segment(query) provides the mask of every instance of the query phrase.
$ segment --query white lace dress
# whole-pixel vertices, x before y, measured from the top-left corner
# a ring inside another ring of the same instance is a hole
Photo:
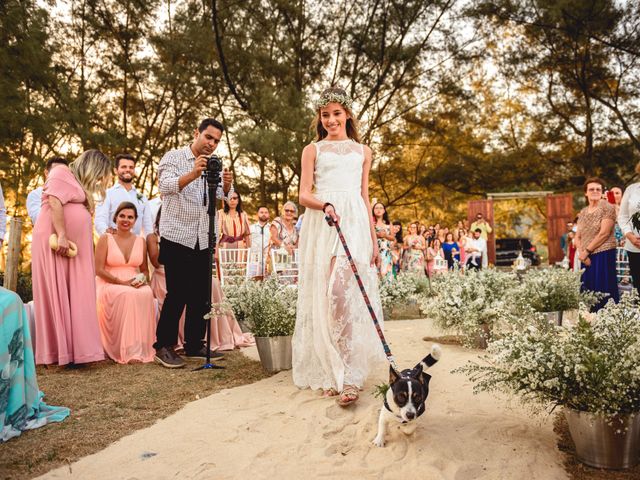
[[[385,360],[384,352],[368,310],[335,229],[328,226],[321,211],[307,209],[301,227],[299,248],[300,264],[296,325],[293,337],[293,381],[300,388],[325,389],[334,388],[341,392],[344,385],[362,386],[371,369],[378,367]],[[363,146],[351,140],[339,141],[322,141],[316,143],[316,159],[314,177],[314,194],[320,201],[332,203],[340,219],[340,225],[381,326],[383,321],[378,288],[377,268],[370,266],[372,244],[368,212],[361,194],[361,183],[364,158]],[[336,260],[332,270],[331,261],[335,255]]]

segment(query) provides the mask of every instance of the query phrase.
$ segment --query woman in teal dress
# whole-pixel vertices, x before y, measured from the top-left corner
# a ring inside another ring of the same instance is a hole
[[[34,357],[26,310],[22,301],[16,293],[1,287],[0,289],[0,443],[20,435],[23,431],[40,427],[49,423],[63,421],[69,414],[69,408],[49,406],[42,401],[44,394],[39,390],[36,378]]]
[[[386,208],[382,203],[378,202],[373,206],[372,211],[379,252],[381,261],[378,269],[379,275],[381,279],[389,279],[393,278],[393,272],[392,243],[396,237],[392,234],[391,227]]]

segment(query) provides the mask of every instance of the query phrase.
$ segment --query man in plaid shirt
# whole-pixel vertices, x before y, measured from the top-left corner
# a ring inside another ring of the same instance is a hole
[[[155,361],[168,368],[181,368],[186,362],[173,350],[177,343],[179,319],[186,305],[184,354],[188,357],[205,358],[207,349],[203,342],[206,324],[203,318],[207,311],[207,298],[209,278],[208,263],[208,240],[209,218],[207,212],[208,202],[216,199],[207,199],[207,184],[201,173],[207,168],[208,158],[217,149],[225,127],[215,119],[207,118],[201,122],[194,134],[194,141],[188,146],[167,152],[161,160],[159,166],[159,190],[163,198],[162,213],[159,227],[161,236],[159,260],[165,267],[167,292],[156,331],[157,340],[154,346],[156,350]],[[232,173],[225,168],[221,175],[221,183],[216,193],[217,198],[224,198],[232,189]]]

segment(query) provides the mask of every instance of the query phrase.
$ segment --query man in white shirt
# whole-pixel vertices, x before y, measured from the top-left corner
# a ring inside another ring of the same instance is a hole
[[[37,218],[41,210],[43,187],[42,185],[28,194],[26,202],[27,211],[33,225],[35,226]],[[46,162],[44,173],[45,183],[51,170],[51,169],[59,165],[68,165],[68,161],[61,157],[55,157]]]
[[[260,275],[264,277],[266,268],[268,261],[268,256],[270,241],[270,212],[266,206],[260,206],[257,213],[258,221],[250,226],[251,244],[251,259],[257,258],[257,263],[249,265],[249,277],[261,276]]]
[[[151,210],[147,199],[143,194],[138,192],[132,183],[135,177],[135,168],[136,160],[131,154],[119,154],[115,158],[118,181],[115,185],[107,190],[105,200],[96,207],[95,222],[96,230],[100,236],[106,232],[111,233],[115,233],[115,224],[113,217],[119,205],[123,202],[131,202],[136,206],[138,217],[132,231],[136,235],[140,235],[143,230],[145,237],[153,232],[153,220]]]
[[[0,186],[0,248],[2,248],[5,234],[6,234],[6,224],[7,220],[6,215],[6,211],[3,193],[1,185]]]
[[[486,240],[481,237],[482,231],[479,227],[472,232],[472,238],[467,241],[465,247],[467,254],[466,268],[479,270],[479,269],[488,267],[487,244]]]

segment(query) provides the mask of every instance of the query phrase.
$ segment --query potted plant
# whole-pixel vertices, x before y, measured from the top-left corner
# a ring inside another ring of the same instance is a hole
[[[452,331],[462,336],[464,345],[468,347],[486,348],[488,341],[504,328],[508,327],[511,305],[507,293],[514,288],[517,283],[516,274],[490,269],[476,271],[472,270],[464,273],[457,271],[446,272],[436,276],[432,280],[431,296],[422,296],[419,301],[421,311],[427,317],[433,319],[438,326],[446,331]]]
[[[274,278],[258,282],[246,282],[241,285],[224,289],[228,300],[231,304],[237,319],[242,321],[254,335],[261,362],[266,370],[272,373],[292,368],[292,354],[291,339],[294,330],[296,315],[297,289],[293,286],[280,284]]]
[[[379,292],[385,320],[394,319],[414,319],[420,317],[420,310],[417,303],[418,297],[427,292],[429,288],[429,279],[424,275],[419,275],[408,273],[401,273],[395,278],[384,278],[380,283]]]
[[[534,311],[543,313],[549,322],[562,326],[563,316],[565,312],[578,309],[581,303],[588,305],[597,302],[596,295],[592,292],[581,292],[580,272],[576,272],[559,268],[549,268],[530,270],[521,277],[521,283],[517,291],[513,291],[514,301],[524,308],[525,305]]]
[[[469,376],[475,384],[474,391],[501,391],[516,395],[521,401],[550,410],[562,405],[579,459],[586,464],[601,468],[629,468],[640,462],[640,333],[640,307],[638,294],[624,296],[618,305],[611,302],[594,316],[591,324],[581,316],[576,325],[562,329],[547,322],[543,315],[538,314],[490,345],[488,351],[488,364],[469,364],[456,370]]]

